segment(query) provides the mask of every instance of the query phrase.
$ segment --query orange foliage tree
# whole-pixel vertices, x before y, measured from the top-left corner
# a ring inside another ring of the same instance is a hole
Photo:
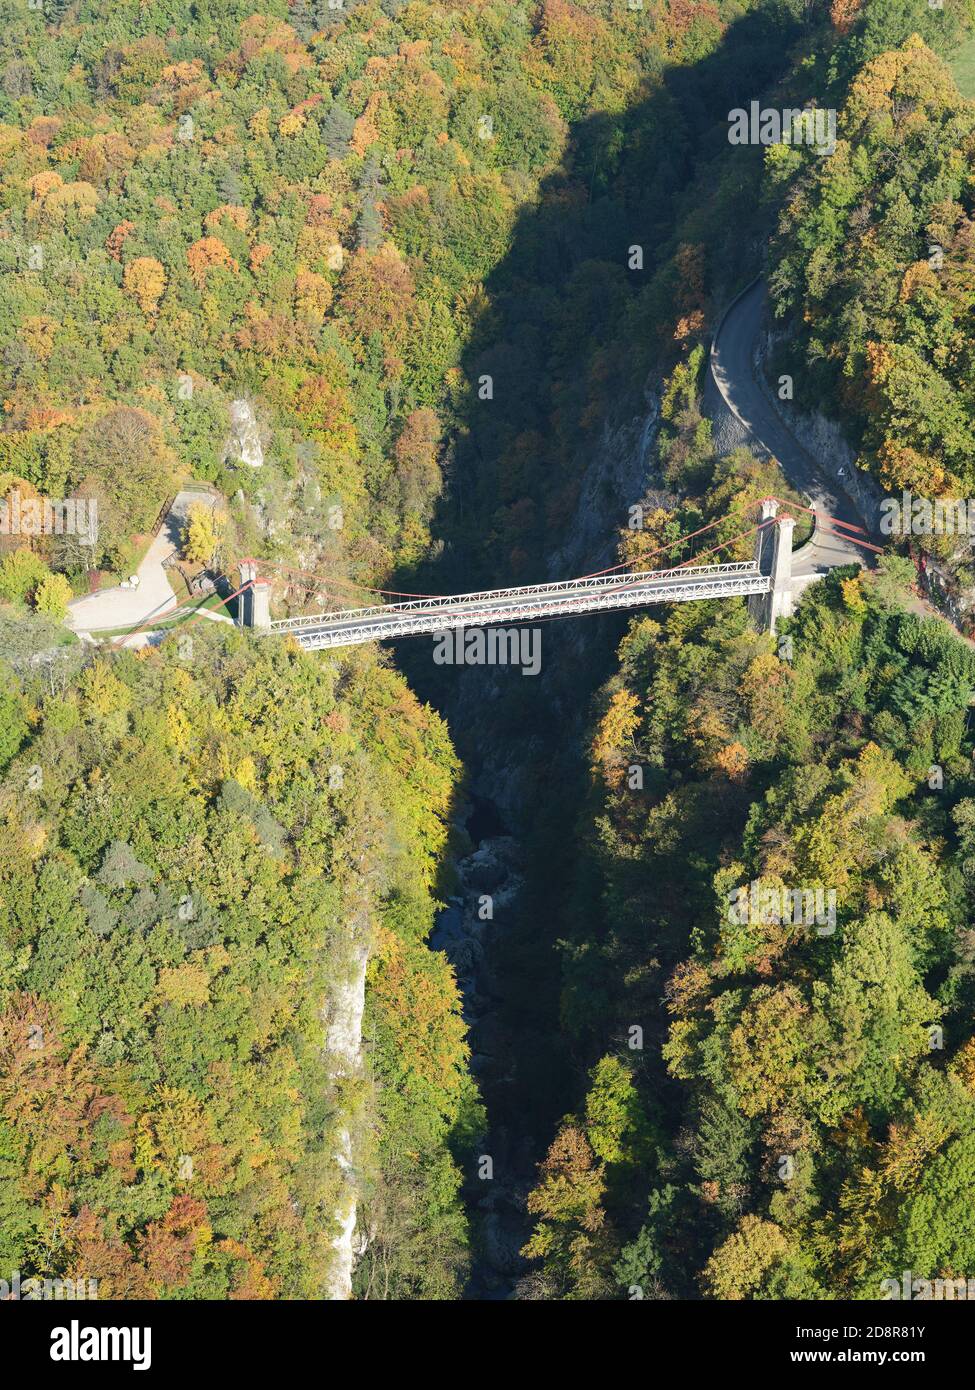
[[[222,241],[212,236],[206,236],[191,245],[187,251],[187,260],[192,278],[197,287],[202,289],[206,283],[208,272],[214,268],[226,268],[235,271],[239,268],[237,262]]]

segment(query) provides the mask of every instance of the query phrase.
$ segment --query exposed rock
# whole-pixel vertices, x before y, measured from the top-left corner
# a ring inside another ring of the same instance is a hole
[[[231,429],[225,455],[227,459],[239,461],[253,468],[262,467],[264,461],[263,450],[253,409],[249,402],[243,399],[232,401],[229,410]]]
[[[881,504],[887,495],[871,476],[857,467],[854,452],[844,437],[840,423],[817,412],[803,413],[787,402],[782,402],[771,388],[766,372],[766,365],[777,343],[785,339],[788,334],[767,332],[760,334],[755,353],[756,378],[766,397],[786,426],[826,475],[841,485],[870,529],[883,532]],[[947,564],[927,552],[924,570],[918,574],[920,587],[932,603],[962,632],[968,631],[975,609],[975,589],[961,587],[952,572],[957,564],[970,565],[972,542],[965,536]],[[923,537],[918,537],[917,548],[924,551]]]
[[[950,566],[958,562],[970,561],[970,548],[966,547],[953,554],[949,567],[929,555],[923,573],[920,577],[922,590],[931,602],[943,613],[964,633],[970,632],[975,605],[975,588],[960,588]]]
[[[329,1075],[336,1077],[358,1069],[361,1061],[361,1030],[365,999],[365,978],[369,950],[361,944],[355,948],[351,977],[336,990],[329,1007],[325,1042]]]
[[[465,934],[463,914],[456,899],[438,915],[430,940],[431,947],[436,950],[444,950],[449,956],[452,949],[459,945]]]
[[[356,1243],[354,1236],[357,1218],[357,1194],[351,1179],[351,1135],[344,1127],[339,1133],[339,1147],[334,1156],[347,1178],[345,1201],[333,1214],[339,1226],[339,1234],[330,1242],[336,1253],[336,1260],[329,1274],[326,1296],[329,1300],[346,1300],[351,1297],[352,1277],[356,1252]]]
[[[565,525],[563,544],[551,554],[548,566],[550,579],[561,579],[596,566],[615,561],[618,532],[628,524],[631,507],[640,502],[656,475],[652,449],[659,421],[659,395],[647,393],[644,412],[633,416],[623,424],[605,424],[598,444],[591,453],[581,479],[578,501],[570,524]]]
[[[488,892],[502,883],[511,868],[497,848],[501,841],[487,841],[465,861],[465,881],[471,888],[484,892]]]
[[[335,991],[327,1006],[327,1024],[325,1034],[326,1066],[329,1076],[335,1080],[359,1072],[362,1063],[361,1046],[366,974],[369,955],[368,947],[361,937],[364,923],[353,925],[353,949],[349,976]],[[350,1131],[344,1127],[339,1130],[337,1147],[334,1157],[345,1178],[341,1202],[333,1214],[340,1231],[331,1243],[337,1255],[326,1286],[326,1297],[331,1300],[345,1300],[351,1296],[353,1268],[357,1249],[362,1243],[355,1238],[358,1204],[358,1196],[353,1163],[353,1146]]]
[[[472,932],[460,939],[447,953],[459,980],[465,985],[472,981],[480,965],[483,955],[483,948]],[[472,1023],[475,1017],[467,1003],[465,990],[465,1012]]]
[[[511,1203],[499,1202],[495,1208],[485,1213],[481,1229],[481,1235],[486,1263],[499,1275],[506,1276],[508,1280],[522,1272],[525,1267],[525,1261],[520,1253],[525,1238],[523,1213]]]

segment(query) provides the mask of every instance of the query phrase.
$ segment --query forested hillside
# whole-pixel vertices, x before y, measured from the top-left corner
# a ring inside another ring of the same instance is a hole
[[[10,852],[3,864],[4,1261],[30,1275],[97,1278],[103,1297],[316,1297],[332,1285],[345,1164],[353,1151],[363,1245],[355,1286],[366,1297],[451,1297],[463,1287],[467,1240],[457,1168],[479,1123],[453,981],[442,957],[425,948],[457,770],[442,725],[379,659],[310,658],[199,630],[150,654],[90,658],[53,625],[69,594],[132,571],[165,502],[186,481],[213,483],[228,499],[223,565],[245,552],[371,582],[429,558],[434,507],[456,443],[482,495],[473,547],[451,513],[440,528],[475,563],[536,564],[540,537],[572,503],[571,448],[654,359],[674,354],[704,319],[704,246],[669,241],[691,165],[682,150],[721,105],[713,59],[727,84],[735,62],[720,50],[737,6],[463,3],[116,5],[5,6],[0,88],[0,496],[93,498],[99,539],[90,549],[69,537],[1,537],[4,811]],[[366,1068],[337,1068],[326,1041],[366,946]],[[240,464],[231,441],[229,402],[251,402],[264,446],[261,471]],[[754,60],[770,63],[794,16],[771,10],[750,43]],[[322,581],[277,586],[275,602],[302,604]],[[622,313],[639,316],[640,353],[621,347]],[[484,371],[494,383],[492,414],[472,418]],[[470,466],[472,445],[493,460],[479,475]],[[672,151],[660,161],[651,148],[676,132]],[[690,78],[676,93],[668,75],[685,67]],[[627,265],[636,238],[645,261]]]
[[[596,1058],[580,1110],[562,1123],[529,1203],[537,1227],[525,1252],[536,1260],[521,1289],[526,1297],[878,1298],[881,1279],[908,1268],[926,1277],[961,1275],[975,1260],[969,1196],[975,1140],[972,899],[973,797],[969,705],[975,686],[975,655],[937,618],[920,618],[904,606],[904,564],[893,556],[868,575],[839,571],[811,589],[776,640],[756,634],[740,601],[689,605],[631,622],[593,739],[591,802],[579,830],[589,850],[575,884],[576,921],[567,947],[563,1017],[578,1047]],[[807,921],[774,911],[782,890],[799,885],[820,907]],[[700,507],[736,466],[700,450],[693,476],[711,478]],[[678,428],[662,438],[663,465],[689,453]],[[700,431],[685,411],[684,434]]]
[[[803,409],[823,408],[841,420],[860,453],[859,461],[891,494],[906,489],[921,497],[964,498],[972,492],[975,403],[972,393],[973,172],[975,168],[975,105],[962,97],[944,60],[953,54],[958,37],[946,11],[913,20],[877,5],[877,21],[851,50],[869,57],[854,73],[839,118],[839,143],[833,158],[804,162],[796,150],[776,150],[769,177],[782,196],[783,207],[770,255],[770,280],[777,314],[794,330],[781,364],[794,372]],[[948,554],[955,543],[936,536],[925,544]],[[972,583],[971,556],[960,560],[962,583]],[[889,51],[878,52],[881,36],[890,39]],[[938,48],[941,58],[928,47],[916,30]]]
[[[604,548],[638,502],[643,525],[621,534],[620,557],[637,565],[712,520],[727,541],[766,494],[799,502],[771,460],[717,451],[700,401],[709,335],[732,294],[764,269],[781,333],[772,362],[796,382],[795,407],[839,419],[865,470],[887,489],[960,497],[974,487],[975,113],[946,66],[971,20],[969,0],[343,0],[46,0],[42,9],[0,1],[0,497],[94,499],[99,539],[0,537],[0,1266],[43,1277],[98,1279],[102,1299],[461,1298],[479,1247],[477,1171],[488,1132],[454,972],[428,939],[464,852],[468,789],[442,710],[466,756],[522,762],[524,884],[484,990],[503,998],[502,1120],[542,1162],[529,1195],[520,1298],[875,1299],[883,1277],[975,1271],[975,790],[972,774],[975,656],[944,621],[920,613],[902,556],[823,579],[774,638],[758,634],[740,600],[680,605],[632,620],[606,685],[607,628],[560,649],[564,670],[466,704],[429,663],[368,648],[325,654],[199,622],[140,652],[84,647],[59,624],[68,597],[129,575],[177,488],[210,483],[226,509],[218,579],[253,554],[275,574],[274,612],[350,602],[367,585],[442,591],[542,579],[585,510]],[[729,144],[727,112],[754,99],[839,110],[836,152]],[[647,421],[650,484],[642,499],[584,487],[618,417]],[[741,909],[753,890],[810,894],[812,922]],[[250,468],[233,442],[232,401],[253,408],[264,461]]]
[[[571,450],[664,349],[673,351],[704,324],[709,248],[701,226],[675,241],[675,218],[695,168],[693,142],[732,102],[745,55],[757,83],[780,64],[782,41],[798,29],[788,5],[760,6],[744,34],[739,4],[501,3],[368,2],[113,6],[81,0],[40,10],[7,5],[0,96],[0,355],[3,390],[0,484],[57,497],[77,492],[100,502],[99,549],[89,557],[53,544],[44,557],[80,585],[85,564],[125,575],[162,505],[181,479],[212,480],[233,500],[226,562],[248,551],[368,582],[428,556],[432,515],[454,444],[470,438],[463,470],[478,480],[475,526],[522,569],[573,504]],[[266,447],[262,474],[236,467],[228,442],[228,402],[240,395],[254,402]],[[716,193],[721,221],[747,225],[751,200],[739,177]],[[41,583],[35,571],[7,575],[5,598],[29,598]],[[300,582],[277,598],[304,599]]]
[[[975,1262],[970,1203],[975,1137],[971,724],[975,655],[941,619],[919,616],[908,590],[913,567],[891,555],[869,574],[839,571],[809,591],[776,640],[756,635],[741,604],[691,605],[631,622],[592,731],[590,800],[575,829],[585,852],[565,901],[575,908],[564,946],[562,1019],[582,1064],[577,1104],[559,1127],[527,1204],[535,1224],[519,1294],[526,1298],[877,1299],[890,1276],[963,1278]],[[808,49],[809,86],[841,107],[834,155],[775,145],[765,154],[764,201],[777,226],[766,266],[783,337],[771,373],[790,372],[800,410],[829,413],[861,449],[859,463],[887,489],[958,498],[971,493],[968,224],[971,215],[972,111],[945,64],[959,41],[965,9],[875,3],[834,7]],[[644,532],[624,535],[622,553],[634,558],[772,488],[748,453],[718,459],[697,397],[702,359],[694,352],[664,390],[658,465],[663,490],[646,500]],[[798,922],[775,907],[797,889],[826,910]],[[953,554],[959,583],[970,582],[970,552],[936,536],[923,544]]]
[[[759,75],[776,70],[798,19],[788,6],[770,6],[742,36],[739,4],[404,3],[5,6],[0,86],[0,496],[93,498],[99,539],[1,536],[4,813],[9,822],[3,910],[5,1259],[28,1275],[97,1277],[104,1296],[315,1297],[331,1286],[348,1153],[354,1152],[362,1245],[356,1289],[367,1297],[452,1297],[463,1287],[467,1241],[457,1168],[479,1123],[451,972],[426,946],[456,769],[443,728],[379,659],[310,658],[196,631],[188,649],[172,638],[157,653],[91,659],[54,625],[69,594],[131,573],[168,498],[187,481],[213,483],[228,499],[222,565],[248,552],[317,572],[276,585],[275,604],[303,604],[329,582],[374,582],[432,560],[444,539],[466,581],[501,564],[513,579],[539,565],[551,534],[574,506],[578,445],[655,361],[675,357],[704,325],[710,261],[737,253],[707,246],[706,228],[748,212],[749,187],[700,177],[710,209],[695,230],[696,143],[729,102],[743,52]],[[355,979],[361,947],[368,946],[366,1067],[345,1075],[328,1051],[338,997]],[[242,397],[255,410],[265,463],[251,470],[236,457],[228,405]],[[452,467],[474,493],[451,490],[433,542],[434,511]]]
[[[391,1295],[446,1296],[455,1290],[466,1241],[449,1141],[459,1150],[478,1119],[453,981],[445,962],[424,947],[456,767],[441,723],[366,653],[324,663],[283,646],[198,635],[189,654],[173,640],[159,652],[95,663],[55,696],[9,685],[4,700],[8,741],[0,800],[5,848],[0,889],[4,928],[0,943],[0,1126],[3,1180],[0,1244],[4,1266],[34,1276],[97,1279],[101,1297],[319,1297],[327,1281],[342,1175],[334,1159],[340,1127],[349,1129],[373,1189],[366,1210],[383,1211],[384,1276]],[[371,1075],[333,1074],[323,1047],[323,1018],[361,943],[371,946],[366,1030],[374,1041]]]

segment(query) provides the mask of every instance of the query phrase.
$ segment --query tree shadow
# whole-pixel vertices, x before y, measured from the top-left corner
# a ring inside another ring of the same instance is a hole
[[[716,308],[757,270],[767,215],[757,198],[762,151],[728,145],[728,112],[762,96],[781,79],[802,26],[792,5],[768,3],[730,23],[717,49],[693,62],[664,68],[645,99],[623,113],[594,115],[571,127],[564,160],[517,218],[507,255],[485,282],[486,303],[462,362],[467,391],[458,414],[447,484],[433,522],[436,555],[395,585],[416,592],[446,593],[543,581],[597,569],[615,560],[616,536],[644,488],[622,495],[600,482],[601,460],[642,447],[640,428],[666,371],[713,322]],[[445,713],[481,811],[469,828],[485,823],[484,805],[494,803],[523,846],[527,879],[507,922],[495,922],[486,944],[494,1051],[479,1074],[492,1123],[488,1152],[503,1152],[509,1191],[529,1182],[561,1115],[578,1099],[580,1078],[594,1058],[563,1029],[560,944],[570,912],[603,910],[596,883],[589,904],[571,900],[581,890],[575,874],[580,816],[591,815],[585,737],[594,694],[613,669],[613,653],[628,618],[604,615],[541,623],[544,660],[538,679],[525,678],[516,667],[437,667],[426,641],[399,644],[396,655],[419,695]],[[472,1293],[491,1296],[483,1259],[475,1269]],[[653,461],[639,457],[629,472],[647,484]],[[581,530],[593,548],[584,554],[571,540]],[[476,1179],[467,1193],[474,1204],[484,1196]],[[606,426],[623,425],[615,442]]]

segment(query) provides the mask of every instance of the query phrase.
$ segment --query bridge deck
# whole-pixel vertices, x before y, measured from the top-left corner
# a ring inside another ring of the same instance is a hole
[[[752,561],[593,577],[564,582],[485,591],[312,615],[272,622],[269,630],[280,635],[292,634],[305,649],[324,649],[401,636],[436,632],[458,627],[524,622],[544,617],[558,617],[596,611],[642,607],[647,605],[769,592],[771,580]]]

